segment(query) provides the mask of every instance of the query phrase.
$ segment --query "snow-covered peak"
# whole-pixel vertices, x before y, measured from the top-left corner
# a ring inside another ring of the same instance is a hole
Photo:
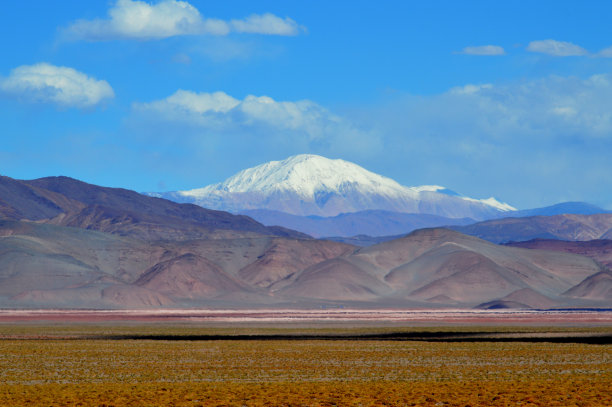
[[[404,186],[391,179],[369,171],[353,163],[339,159],[329,159],[318,155],[302,154],[279,161],[273,161],[243,170],[223,182],[188,191],[171,192],[164,196],[180,202],[193,202],[205,207],[236,212],[253,209],[266,209],[301,215],[333,216],[343,213],[375,209],[407,213],[424,213],[454,218],[465,218],[482,219],[515,209],[492,198],[480,200],[462,196],[442,186],[430,185],[411,187]]]
[[[461,198],[468,201],[479,202],[497,209],[503,212],[516,211],[517,209],[506,203],[500,202],[496,199],[492,197],[485,199],[477,199],[465,197]]]
[[[388,196],[397,196],[405,193],[405,188],[392,179],[371,172],[353,163],[339,159],[329,159],[321,156],[309,154],[303,154],[290,157],[281,161],[272,161],[239,172],[222,183],[211,185],[207,187],[183,192],[185,195],[197,197],[216,191],[236,193],[256,192],[260,193],[283,192],[293,192],[304,198],[308,198],[319,192],[341,192],[351,189]]]
[[[467,201],[481,203],[486,205],[497,209],[503,212],[516,211],[517,209],[506,203],[500,202],[496,199],[492,197],[485,199],[477,199],[466,197],[464,197],[457,193],[445,187],[436,185],[422,185],[424,186],[410,187],[410,189],[419,192],[434,192],[441,193],[447,195],[460,197],[462,199]]]
[[[422,185],[424,186],[409,187],[409,189],[413,190],[413,191],[421,193],[422,192],[435,192],[447,195],[454,196],[460,196],[460,194],[445,187],[437,185]]]
[[[418,192],[437,192],[442,190],[446,190],[446,188],[442,186],[436,185],[421,185],[423,186],[409,187],[413,190],[414,190]]]

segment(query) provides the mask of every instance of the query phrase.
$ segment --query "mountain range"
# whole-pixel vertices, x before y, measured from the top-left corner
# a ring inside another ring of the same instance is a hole
[[[588,257],[572,254],[501,246],[445,229],[422,229],[403,238],[361,249],[345,244],[327,241],[266,236],[225,239],[197,239],[185,241],[148,241],[92,230],[22,221],[0,220],[0,304],[5,307],[102,308],[183,307],[319,307],[323,305],[367,307],[472,307],[502,300],[510,294],[523,307],[540,308],[582,306],[604,306],[610,302],[609,293],[603,292],[598,281],[609,274],[606,268]]]
[[[446,227],[451,229],[495,243],[502,244],[516,243],[537,240],[553,240],[577,242],[583,242],[601,239],[605,241],[612,239],[612,213],[600,213],[591,215],[583,215],[569,214],[548,216],[512,217],[490,220],[463,225],[448,223]],[[358,235],[349,237],[339,236],[325,237],[329,240],[354,244],[360,246],[367,246],[402,237],[405,233],[385,236]]]
[[[540,248],[499,245],[455,230],[423,227],[440,220],[431,214],[386,213],[381,210],[362,211],[349,216],[364,216],[363,221],[383,216],[419,229],[406,235],[366,247],[327,240],[317,240],[306,234],[286,228],[265,226],[249,217],[144,195],[126,189],[101,187],[66,177],[50,177],[27,181],[0,176],[0,306],[10,308],[96,308],[221,307],[225,308],[350,306],[359,307],[415,307],[492,308],[609,307],[612,301],[612,289],[606,242],[580,249],[558,248],[553,243]],[[612,225],[612,214],[564,215],[498,219],[462,226],[468,219],[452,218],[467,232],[502,242],[513,235],[560,238],[606,239]]]
[[[582,255],[592,258],[612,271],[612,239],[597,239],[586,241],[569,241],[550,239],[534,239],[532,240],[506,243],[505,245],[514,247],[553,251],[557,251]]]
[[[450,226],[452,229],[496,243],[501,243],[517,241],[525,241],[535,239],[551,239],[575,241],[585,241],[597,239],[612,239],[612,213],[601,213],[603,214],[583,215],[569,214],[549,216],[539,216],[520,218],[512,217],[485,221],[463,226]]]
[[[240,213],[253,218],[265,225],[281,225],[287,228],[300,231],[317,238],[336,236],[350,237],[358,235],[378,236],[382,233],[386,235],[397,235],[406,234],[416,229],[452,225],[468,225],[476,222],[470,218],[448,218],[435,215],[394,212],[379,210],[367,210],[351,213],[345,213],[330,217],[292,215],[287,213],[267,210],[247,210]]]
[[[342,160],[333,160],[314,155],[298,155],[279,161],[274,161],[244,170],[220,183],[192,190],[148,194],[180,202],[189,202],[206,207],[247,215],[267,226],[280,226],[302,232],[318,238],[326,237],[336,239],[346,238],[357,243],[387,241],[373,238],[402,235],[423,227],[462,226],[485,220],[513,217],[547,216],[563,214],[597,214],[608,212],[591,204],[579,202],[567,202],[535,209],[518,210],[493,198],[477,199],[466,197],[441,186],[406,187],[389,178],[373,173],[355,164]],[[352,238],[360,235],[368,236],[358,241]]]
[[[195,203],[203,207],[234,212],[253,210],[271,210],[299,216],[334,216],[344,213],[372,210],[406,213],[427,214],[450,218],[470,218],[478,220],[491,218],[515,208],[491,198],[481,200],[465,197],[439,186],[406,187],[391,179],[369,171],[353,163],[338,159],[329,159],[321,156],[304,154],[290,157],[281,161],[272,161],[241,171],[223,182],[192,190],[151,194],[176,201]]]
[[[251,234],[296,237],[306,237],[306,235],[279,227],[267,227],[246,216],[232,214],[225,212],[206,209],[196,205],[178,204],[167,200],[149,197],[127,189],[101,187],[66,177],[48,177],[29,181],[17,180],[0,175],[0,218],[18,220],[27,220],[102,231],[149,240],[170,239],[181,240],[202,237],[239,237]]]

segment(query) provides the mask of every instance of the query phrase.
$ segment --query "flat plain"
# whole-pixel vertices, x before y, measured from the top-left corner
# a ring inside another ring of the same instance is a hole
[[[106,321],[61,323],[25,321],[0,323],[0,405],[88,406],[159,405],[194,406],[411,406],[496,406],[519,405],[560,406],[612,406],[612,325],[568,326],[564,323],[553,326],[410,326],[406,323],[346,322],[179,322]]]

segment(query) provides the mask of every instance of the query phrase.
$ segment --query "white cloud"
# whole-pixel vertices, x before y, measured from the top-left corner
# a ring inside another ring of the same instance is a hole
[[[224,36],[232,32],[265,34],[272,35],[295,35],[299,33],[299,28],[296,22],[288,18],[283,19],[272,14],[268,13],[261,15],[254,14],[244,19],[227,21],[213,18],[204,18],[196,8],[187,2],[175,0],[166,0],[153,4],[144,1],[130,0],[119,0],[110,8],[106,19],[78,20],[64,30],[64,34],[69,38],[93,41],[99,41],[119,39],[151,40],[186,35],[207,35]]]
[[[494,86],[491,84],[469,84],[459,87],[455,87],[449,90],[449,93],[454,94],[473,94],[478,92],[484,89],[490,89]]]
[[[179,90],[164,100],[162,100],[143,105],[143,107],[153,109],[164,113],[180,111],[189,114],[194,114],[198,115],[210,112],[221,113],[227,112],[239,105],[240,101],[230,96],[223,92],[205,93],[196,93],[189,91]]]
[[[612,47],[609,47],[602,50],[598,53],[598,56],[608,58],[612,58]]]
[[[114,92],[108,82],[90,77],[72,68],[56,66],[46,63],[40,63],[33,65],[25,65],[13,69],[7,78],[0,80],[0,91],[26,101],[33,102],[51,103],[64,107],[71,107],[84,108],[96,105],[105,99],[114,98]]]
[[[486,45],[482,46],[469,46],[464,48],[460,53],[462,54],[471,55],[488,56],[501,55],[505,55],[505,51],[503,47],[494,45]]]
[[[572,43],[547,39],[549,40],[534,41],[530,42],[527,47],[528,51],[539,53],[543,53],[548,55],[565,57],[566,56],[578,56],[589,55],[588,51],[581,47]]]
[[[267,96],[260,96],[248,95],[243,100],[239,100],[223,92],[205,93],[199,93],[183,90],[179,90],[172,95],[164,99],[148,103],[136,104],[135,108],[140,111],[151,111],[168,120],[196,123],[201,127],[216,126],[223,122],[225,127],[262,125],[283,129],[301,129],[314,138],[318,137],[321,132],[320,127],[330,123],[339,123],[340,119],[316,103],[306,100],[292,102],[288,101],[277,101]]]
[[[456,122],[459,118],[466,125],[471,122],[469,127],[480,126],[478,133],[487,128],[489,133],[499,138],[508,136],[515,138],[519,135],[534,135],[551,138],[568,136],[591,137],[609,137],[612,132],[612,113],[608,110],[612,103],[612,75],[595,75],[585,79],[554,76],[537,80],[520,82],[503,85],[466,85],[460,88],[454,88],[444,94],[432,97],[423,103],[423,109],[429,108],[438,117],[446,117],[446,123]],[[450,114],[462,112],[461,116],[450,118],[439,110],[449,109]]]
[[[299,32],[299,28],[296,22],[288,17],[283,19],[270,13],[266,13],[262,15],[257,15],[255,14],[241,20],[232,20],[231,23],[234,30],[241,33],[252,33],[274,35],[282,35],[286,36],[297,35]]]
[[[379,147],[376,137],[357,128],[347,121],[314,102],[308,100],[290,101],[277,101],[270,97],[249,95],[241,100],[222,92],[206,93],[179,90],[167,98],[147,103],[134,104],[134,116],[140,127],[147,123],[173,123],[173,126],[182,125],[190,126],[201,140],[214,140],[218,143],[241,143],[246,146],[253,142],[252,149],[288,148],[307,151],[314,146],[331,151],[370,152]]]
[[[575,108],[570,106],[558,106],[551,109],[551,112],[557,115],[562,116],[572,116],[576,115],[577,112]]]
[[[585,78],[552,76],[541,79],[482,85],[465,85],[433,96],[397,95],[376,109],[366,108],[355,111],[348,117],[356,126],[374,129],[383,136],[381,142],[385,156],[380,162],[388,162],[387,174],[407,184],[439,184],[472,196],[493,196],[520,207],[531,207],[568,200],[583,200],[597,202],[601,197],[601,191],[612,190],[612,178],[605,175],[612,173],[612,161],[609,156],[612,148],[612,74],[602,74]],[[405,163],[400,170],[395,168],[397,162]],[[569,185],[575,189],[568,193]]]
[[[186,65],[190,65],[192,61],[191,57],[187,54],[183,53],[177,53],[172,57],[172,61],[176,63]]]

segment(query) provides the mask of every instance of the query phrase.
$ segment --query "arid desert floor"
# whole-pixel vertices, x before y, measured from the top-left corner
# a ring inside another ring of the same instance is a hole
[[[3,311],[0,318],[0,405],[91,406],[155,405],[200,406],[384,406],[501,406],[512,405],[567,406],[600,406],[612,404],[609,385],[612,381],[612,325],[609,313],[577,311],[537,315],[514,312],[449,312],[443,317],[442,312],[374,311],[293,311],[284,313],[261,311],[119,312]]]

